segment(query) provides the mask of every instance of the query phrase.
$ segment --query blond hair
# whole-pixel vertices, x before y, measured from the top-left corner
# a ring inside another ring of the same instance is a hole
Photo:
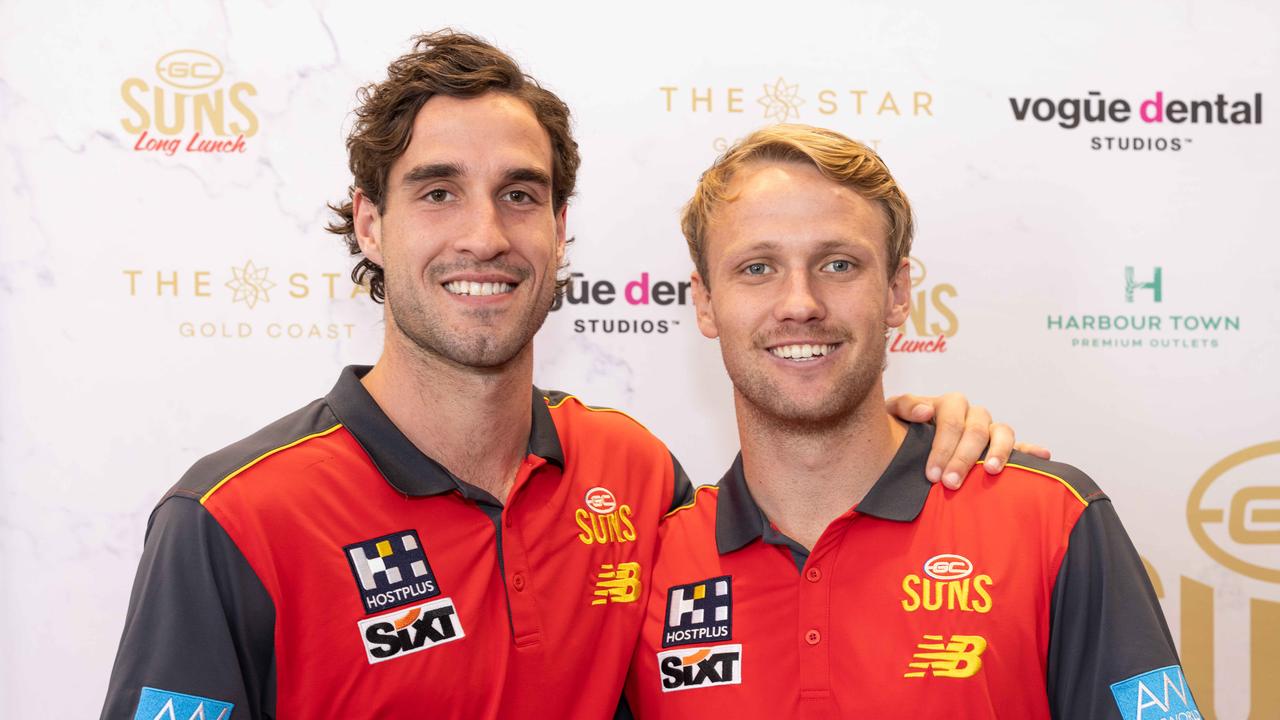
[[[714,213],[723,202],[732,202],[728,189],[735,174],[748,163],[776,161],[810,163],[829,179],[849,188],[882,209],[887,227],[888,273],[891,277],[902,259],[909,255],[914,231],[912,214],[909,201],[880,157],[868,147],[833,130],[798,124],[778,124],[758,130],[729,148],[701,177],[693,196],[683,209],[681,224],[691,257],[704,284],[709,282],[706,260],[706,237]]]

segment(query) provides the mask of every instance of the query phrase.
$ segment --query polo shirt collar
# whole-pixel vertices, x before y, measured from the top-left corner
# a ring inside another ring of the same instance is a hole
[[[326,397],[326,401],[338,419],[356,439],[388,482],[398,491],[411,496],[435,495],[457,490],[467,497],[482,491],[458,479],[437,461],[421,452],[391,421],[364,388],[361,379],[371,368],[367,366],[348,366],[342,370],[337,382]],[[535,387],[532,391],[531,409],[532,423],[528,447],[528,452],[564,468],[563,450],[543,392]]]
[[[883,473],[855,509],[858,513],[898,522],[913,522],[922,510],[932,485],[923,473],[934,436],[934,426],[926,424],[908,424],[906,437]],[[768,520],[751,495],[744,474],[740,452],[731,467],[720,481],[717,495],[716,540],[719,553],[725,554],[738,550],[772,530]]]

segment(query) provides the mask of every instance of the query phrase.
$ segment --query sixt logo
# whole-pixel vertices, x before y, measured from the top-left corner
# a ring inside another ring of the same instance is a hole
[[[394,617],[384,615],[358,621],[358,627],[369,664],[375,664],[464,638],[465,633],[456,615],[456,609],[450,597],[411,607]]]
[[[901,602],[903,609],[908,612],[915,612],[919,610],[934,611],[942,609],[984,613],[990,612],[993,603],[989,590],[993,584],[992,578],[984,573],[973,577],[974,565],[968,558],[956,554],[940,554],[929,558],[922,567],[925,578],[918,574],[905,575],[901,586],[906,596]]]
[[[907,678],[922,678],[929,674],[934,677],[957,678],[966,678],[974,676],[982,667],[981,655],[987,647],[987,642],[983,637],[974,635],[953,635],[945,641],[942,635],[923,635],[924,642],[918,643],[917,649],[908,665],[910,669],[903,676]]]
[[[715,685],[741,685],[741,664],[742,646],[738,644],[697,648],[691,648],[657,653],[663,693],[691,689]]]
[[[1198,720],[1202,717],[1188,687],[1181,668],[1177,664],[1148,672],[1110,686],[1123,720],[1142,720],[1146,718],[1165,720]]]

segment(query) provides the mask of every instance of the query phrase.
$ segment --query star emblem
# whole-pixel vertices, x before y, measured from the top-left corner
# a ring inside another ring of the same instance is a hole
[[[799,107],[805,101],[798,97],[798,84],[788,85],[781,76],[772,86],[764,84],[764,95],[758,99],[758,103],[765,107],[764,117],[779,122],[785,122],[792,117],[799,118]]]
[[[269,302],[269,290],[275,287],[275,283],[267,279],[269,268],[257,268],[250,259],[242,268],[232,267],[233,279],[227,282],[225,286],[233,291],[232,302],[243,302],[251,309],[259,302]]]

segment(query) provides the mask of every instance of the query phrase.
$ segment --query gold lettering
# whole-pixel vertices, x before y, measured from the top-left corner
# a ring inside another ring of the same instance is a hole
[[[885,92],[885,93],[880,106],[876,114],[880,115],[885,112],[886,108],[891,109],[893,113],[900,116],[901,114],[893,97],[891,92]]]
[[[941,608],[943,600],[943,589],[941,585],[946,583],[940,583],[926,578],[923,581],[923,609],[930,611],[935,611]]]
[[[975,600],[972,604],[973,610],[980,613],[987,613],[991,610],[993,603],[991,595],[987,592],[986,588],[993,585],[992,577],[982,574],[973,579],[973,590],[982,600]]]
[[[920,583],[920,578],[915,575],[907,575],[902,582],[902,589],[907,594],[908,598],[901,601],[903,609],[908,612],[914,612],[919,609],[921,602],[920,596],[912,586],[918,586]]]
[[[299,299],[309,296],[309,288],[306,283],[308,276],[304,273],[294,273],[289,276],[289,283],[294,289],[289,291],[290,296]]]
[[[332,299],[336,298],[336,289],[335,285],[336,279],[341,275],[338,273],[322,273],[322,276],[328,280],[329,298]]]
[[[194,105],[195,127],[197,131],[203,131],[205,119],[209,121],[215,135],[225,136],[223,92],[219,91],[194,96]]]
[[[619,507],[618,513],[624,528],[622,534],[622,540],[630,542],[636,540],[636,532],[633,524],[630,519],[633,510],[628,505],[624,504]]]
[[[955,581],[947,583],[948,587],[948,595],[947,606],[949,610],[956,609],[957,605],[962,611],[971,611],[969,604],[970,578],[965,578],[960,581]]]
[[[958,331],[958,318],[942,299],[944,294],[950,297],[955,297],[957,293],[956,289],[950,284],[943,283],[934,287],[931,294],[933,305],[948,321],[945,327],[937,323],[931,323],[931,335],[939,335],[954,336]]]
[[[230,102],[241,114],[247,122],[247,126],[243,127],[237,122],[233,122],[230,127],[232,134],[242,134],[248,137],[254,136],[259,128],[257,115],[240,99],[240,94],[247,94],[251,96],[256,96],[256,90],[252,84],[241,82],[233,85],[230,90]]]
[[[620,539],[621,533],[620,521],[618,517],[618,513],[614,512],[607,515],[603,516],[603,520],[607,520],[607,523],[601,522],[606,526],[610,540],[616,542]]]
[[[913,115],[918,116],[922,110],[932,117],[933,115],[931,108],[932,97],[931,93],[923,91],[916,91],[913,96]]]
[[[834,114],[837,110],[837,104],[835,100],[836,95],[835,91],[828,89],[824,89],[818,93],[818,98],[820,103],[819,112],[825,115]]]
[[[666,112],[672,112],[672,95],[677,91],[678,87],[668,86],[663,86],[658,89],[665,93]]]
[[[591,545],[594,541],[591,527],[587,524],[588,516],[588,511],[580,508],[575,511],[575,518],[576,524],[581,528],[581,532],[577,535],[581,542],[587,545]]]
[[[727,99],[728,112],[733,113],[742,113],[741,102],[741,95],[743,88],[728,88]]]
[[[1181,644],[1180,653],[1186,678],[1195,691],[1195,698],[1205,720],[1214,720],[1214,685],[1215,681],[1214,666],[1214,600],[1212,587],[1182,576],[1181,581]]]
[[[198,297],[210,297],[212,293],[208,292],[210,271],[196,271],[194,275],[194,294]]]
[[[1275,681],[1280,675],[1280,648],[1277,644],[1280,639],[1280,603],[1255,598],[1250,600],[1251,616],[1251,681],[1252,693],[1249,718],[1280,717],[1280,684]]]
[[[710,112],[712,109],[712,105],[713,89],[708,88],[704,96],[699,96],[696,88],[691,88],[692,108],[693,112],[697,112],[699,102],[705,102],[707,111]]]
[[[597,514],[591,512],[591,522],[593,529],[593,533],[595,541],[601,544],[607,543],[609,539],[606,522]]]
[[[154,121],[157,132],[162,134],[175,135],[182,132],[185,122],[185,101],[188,96],[181,93],[174,93],[174,105],[172,112],[171,122],[166,122],[166,113],[165,92],[163,88],[157,87],[153,90],[154,98]]]
[[[130,277],[130,296],[137,296],[136,286],[137,276],[141,274],[142,270],[124,270],[123,273]]]
[[[163,275],[159,272],[156,273],[157,285],[157,296],[163,295],[164,286],[171,286],[173,289],[173,295],[178,296],[178,274],[176,270],[172,274],[172,279],[168,281],[164,280]]]
[[[855,96],[856,100],[855,110],[856,114],[861,115],[863,112],[862,100],[867,91],[863,90],[851,90],[850,93]]]
[[[140,133],[150,128],[150,117],[142,103],[132,95],[134,91],[145,92],[148,88],[147,83],[138,78],[129,78],[121,85],[121,96],[124,101],[136,114],[138,118],[138,122],[132,122],[127,118],[121,120],[122,127],[129,133]]]

